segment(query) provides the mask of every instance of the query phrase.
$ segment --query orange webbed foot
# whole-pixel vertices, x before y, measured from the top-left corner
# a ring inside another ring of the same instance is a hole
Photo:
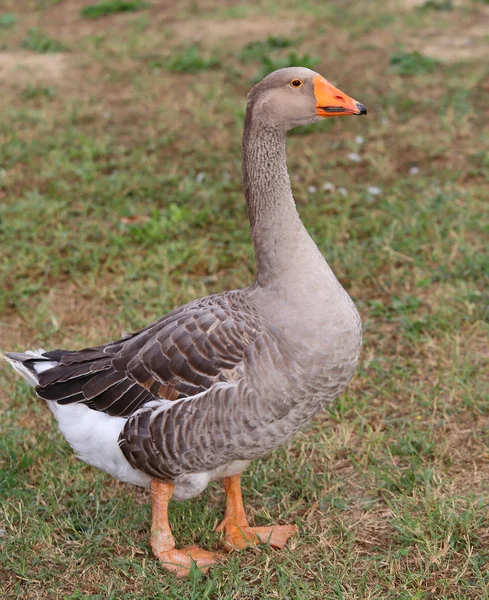
[[[219,562],[222,556],[205,550],[195,545],[181,549],[176,549],[168,518],[168,504],[173,492],[174,485],[153,479],[151,486],[152,494],[152,523],[150,543],[154,554],[160,561],[163,567],[179,577],[187,577],[194,565],[204,573],[213,565]]]
[[[297,525],[274,525],[270,526],[249,528],[260,538],[262,543],[268,544],[275,548],[283,548],[291,536],[298,533],[299,529]]]
[[[213,565],[219,563],[222,557],[220,554],[207,551],[197,546],[192,546],[182,549],[173,549],[156,553],[163,567],[174,574],[179,577],[184,577],[188,576],[194,563],[204,573]]]
[[[226,523],[224,520],[215,531],[220,531],[225,530],[225,538],[224,547],[229,551],[236,550],[240,550],[263,543],[267,544],[275,548],[283,548],[290,537],[298,532],[298,527],[295,525],[277,525],[262,527],[251,527],[247,526],[241,527],[234,523]]]
[[[295,525],[275,525],[264,527],[250,527],[246,518],[241,491],[240,479],[241,475],[236,475],[224,479],[226,494],[226,511],[224,519],[216,528],[217,532],[225,531],[225,539],[224,546],[228,551],[235,550],[239,550],[262,543],[268,544],[275,548],[280,548],[284,547],[291,536],[298,532],[298,527]]]

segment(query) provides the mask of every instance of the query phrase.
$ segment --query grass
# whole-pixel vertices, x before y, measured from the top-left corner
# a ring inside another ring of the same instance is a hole
[[[22,47],[28,50],[43,54],[46,53],[56,53],[65,51],[67,48],[64,44],[48,35],[37,27],[29,29],[25,38],[22,42]]]
[[[246,95],[264,58],[320,57],[315,69],[369,108],[365,119],[333,119],[289,137],[288,164],[298,208],[306,226],[360,310],[364,325],[364,344],[359,369],[347,392],[284,448],[253,464],[244,476],[245,502],[253,525],[295,521],[302,533],[286,551],[252,550],[231,557],[207,576],[180,582],[162,570],[149,551],[150,505],[148,493],[119,483],[76,460],[54,424],[50,412],[6,366],[0,365],[0,594],[1,598],[128,600],[132,598],[394,600],[478,600],[489,597],[488,457],[489,277],[488,140],[487,61],[476,52],[442,61],[432,47],[456,39],[483,20],[485,7],[478,1],[445,12],[386,5],[379,20],[364,3],[308,2],[300,9],[287,0],[236,7],[214,2],[183,4],[174,20],[162,20],[155,2],[146,20],[137,15],[106,16],[102,22],[82,19],[69,2],[9,9],[16,17],[15,27],[2,29],[2,57],[26,61],[17,51],[33,26],[71,49],[69,53],[36,55],[35,70],[20,61],[3,81],[0,114],[0,350],[90,346],[140,327],[191,298],[251,283],[254,267],[240,182],[240,140]],[[220,539],[212,529],[224,514],[222,485],[213,484],[200,498],[172,506],[171,517],[178,543],[219,549]],[[198,43],[196,57],[175,70],[140,67],[149,57],[180,57]],[[192,65],[215,56],[220,63],[192,72]],[[362,161],[347,158],[354,151]]]
[[[11,13],[4,13],[0,15],[0,29],[5,28],[11,28],[16,24],[17,20],[15,14]]]
[[[49,86],[40,86],[31,84],[26,86],[22,93],[23,97],[27,99],[33,99],[41,97],[49,98],[53,98],[56,94],[56,88]]]
[[[150,61],[150,68],[157,68],[161,67],[176,73],[196,73],[210,69],[214,69],[220,66],[220,59],[215,54],[207,58],[203,56],[200,47],[196,44],[180,49],[167,60],[161,61]]]
[[[113,14],[138,11],[149,7],[150,6],[148,2],[141,0],[100,0],[99,2],[83,7],[80,12],[81,16],[94,19]]]
[[[260,61],[268,57],[270,53],[276,50],[286,48],[293,46],[294,42],[286,37],[278,36],[270,36],[264,40],[259,40],[248,42],[239,54],[240,59],[245,62]]]
[[[454,8],[452,0],[426,0],[419,8],[420,11],[428,10],[439,11],[452,11]]]
[[[419,52],[405,52],[401,51],[393,54],[390,59],[390,64],[393,71],[404,76],[408,76],[428,73],[432,73],[439,65],[439,61],[429,57],[425,56]]]

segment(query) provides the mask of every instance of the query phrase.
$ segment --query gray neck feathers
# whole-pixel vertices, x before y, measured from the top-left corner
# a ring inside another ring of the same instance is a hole
[[[245,197],[247,202],[251,234],[254,246],[257,265],[257,273],[256,284],[262,287],[285,287],[314,276],[316,270],[322,270],[327,266],[322,256],[303,225],[298,214],[292,194],[286,163],[286,133],[254,116],[254,104],[249,104],[246,115],[243,139],[243,176]]]

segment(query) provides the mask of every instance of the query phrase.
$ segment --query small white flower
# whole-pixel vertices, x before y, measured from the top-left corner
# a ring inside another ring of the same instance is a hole
[[[372,195],[380,195],[382,191],[381,188],[380,188],[376,186],[369,186],[367,189],[368,193]]]
[[[362,160],[361,156],[358,153],[352,152],[348,154],[349,161],[350,160],[357,163],[361,162]]]
[[[110,119],[112,115],[113,114],[109,111],[106,111],[102,113],[102,117],[105,119]]]
[[[310,194],[314,194],[317,190],[317,188],[316,187],[311,185],[311,186],[308,187],[308,191]]]
[[[364,142],[364,138],[361,136],[359,135],[355,137],[355,141],[358,145],[362,145]]]
[[[334,192],[336,188],[336,187],[333,183],[329,182],[327,182],[322,186],[322,190],[326,192]]]
[[[196,180],[195,178],[196,183],[200,184],[204,181],[205,175],[203,172],[199,172],[196,177]]]
[[[346,188],[342,187],[338,187],[337,190],[338,193],[343,196],[347,196],[348,194],[348,192]]]
[[[415,175],[419,173],[419,168],[415,166],[414,166],[409,169],[409,175]]]
[[[5,169],[1,168],[0,169],[0,178],[4,178],[5,177],[7,172],[6,171]]]

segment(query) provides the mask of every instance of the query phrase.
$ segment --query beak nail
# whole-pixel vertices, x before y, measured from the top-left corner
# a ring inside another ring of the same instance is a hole
[[[358,115],[366,115],[367,113],[366,107],[362,104],[358,102],[356,102],[356,106],[359,111]]]

